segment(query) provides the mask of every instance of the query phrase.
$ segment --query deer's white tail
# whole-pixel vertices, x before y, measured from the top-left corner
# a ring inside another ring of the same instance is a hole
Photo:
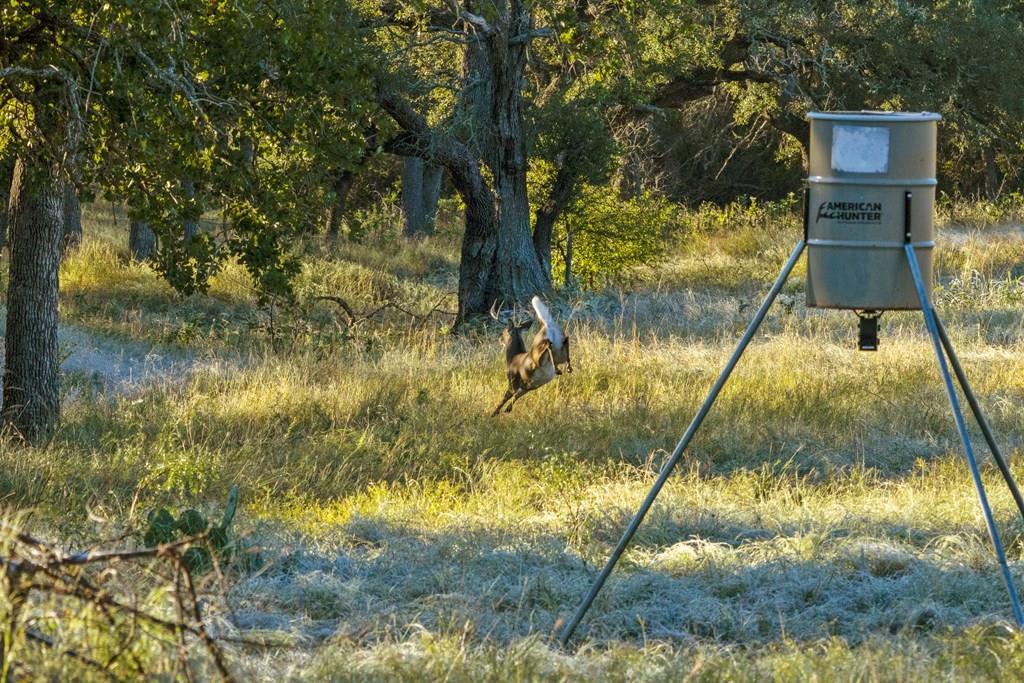
[[[552,316],[549,310],[542,300],[538,296],[534,296],[531,301],[532,306],[538,317],[541,320],[547,331],[546,335],[552,346],[557,349],[562,347],[564,343],[564,334]]]

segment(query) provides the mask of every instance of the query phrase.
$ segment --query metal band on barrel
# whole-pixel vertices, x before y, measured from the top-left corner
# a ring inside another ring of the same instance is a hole
[[[892,248],[903,249],[905,242],[901,241],[868,241],[846,240],[810,239],[806,241],[809,246],[822,247],[859,248]],[[916,242],[911,243],[914,248],[929,249],[934,248],[935,242],[931,240],[926,241]]]
[[[936,186],[938,181],[934,178],[900,179],[896,178],[862,178],[819,176],[809,176],[808,183],[814,184],[834,184],[850,186],[888,186],[903,187],[907,186],[922,187]]]

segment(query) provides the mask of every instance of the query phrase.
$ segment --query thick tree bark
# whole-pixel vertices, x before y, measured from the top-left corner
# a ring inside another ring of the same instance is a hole
[[[455,324],[456,328],[469,319],[485,315],[494,301],[504,297],[488,288],[498,248],[498,225],[493,193],[484,184],[477,166],[474,174],[467,174],[466,182],[461,183],[453,177],[453,181],[466,206],[465,217],[465,231],[461,248],[458,293],[459,310]]]
[[[465,230],[461,248],[458,294],[459,306],[456,327],[471,317],[486,315],[491,303],[487,298],[486,289],[497,247],[498,216],[494,192],[485,184],[476,155],[464,144],[452,138],[435,134],[429,127],[425,118],[416,112],[408,102],[391,91],[380,89],[377,96],[382,107],[405,132],[387,143],[385,150],[403,156],[421,156],[427,154],[446,169],[465,206]]]
[[[143,261],[151,258],[156,253],[157,240],[155,232],[151,229],[148,223],[132,219],[130,222],[129,243],[129,249],[132,258],[139,261]]]
[[[458,101],[458,114],[461,124],[458,128],[459,136],[493,174],[497,165],[495,133],[491,121],[495,97],[495,85],[491,67],[490,49],[487,37],[479,33],[472,33],[467,41],[463,54],[462,77],[462,87]]]
[[[65,187],[57,165],[36,167],[19,160],[16,164],[10,202],[11,242],[2,416],[2,421],[31,442],[51,433],[59,417],[59,365],[57,331],[58,315],[58,276],[64,224],[64,205]]]
[[[474,281],[484,281],[483,299],[489,304],[495,300],[522,301],[550,287],[550,271],[545,272],[538,261],[533,244],[526,181],[527,165],[521,94],[529,40],[524,38],[532,29],[532,18],[528,9],[518,0],[500,1],[494,26],[480,27],[470,35],[464,54],[464,91],[460,96],[467,123],[469,146],[491,171],[498,224],[494,264],[463,263],[463,272]]]
[[[458,325],[467,318],[484,315],[494,300],[526,302],[531,295],[550,289],[550,272],[543,271],[533,244],[526,181],[527,166],[521,95],[529,36],[533,27],[530,13],[520,0],[499,1],[493,25],[478,17],[468,17],[474,25],[466,47],[464,73],[476,80],[466,86],[482,86],[470,92],[463,108],[468,114],[469,135],[466,143],[433,132],[422,117],[406,101],[385,89],[378,92],[378,101],[406,133],[389,144],[390,151],[406,156],[415,156],[444,165],[466,206],[466,224],[460,265]],[[480,171],[479,159],[490,167],[494,188],[487,186]]]
[[[64,198],[64,214],[61,250],[62,259],[70,251],[78,247],[82,241],[82,231],[81,208],[77,190],[73,183],[66,183]]]
[[[493,133],[496,151],[493,173],[499,213],[499,243],[495,265],[488,283],[488,292],[492,299],[504,298],[524,302],[532,295],[550,289],[550,270],[545,272],[542,268],[533,245],[527,189],[527,164],[522,107],[522,90],[528,40],[512,40],[532,31],[532,16],[519,0],[510,0],[506,26],[502,25],[487,36],[493,94],[489,125]]]

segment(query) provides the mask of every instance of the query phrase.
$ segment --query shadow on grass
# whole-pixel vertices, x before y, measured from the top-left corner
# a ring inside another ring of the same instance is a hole
[[[840,637],[853,644],[880,634],[923,634],[1000,621],[1011,613],[994,561],[978,560],[974,544],[947,559],[929,551],[917,552],[880,537],[903,534],[901,529],[878,528],[875,538],[834,536],[811,549],[802,547],[799,537],[780,537],[745,548],[727,548],[707,538],[692,538],[644,555],[635,553],[616,570],[577,635],[577,643],[604,644],[620,641],[638,643],[662,639],[685,644],[700,643],[756,645]],[[235,608],[234,624],[241,630],[284,630],[308,639],[343,638],[363,646],[404,639],[421,630],[483,642],[509,643],[524,636],[550,637],[575,608],[597,571],[567,549],[563,538],[543,533],[458,528],[440,531],[362,517],[344,527],[339,544],[283,552],[265,571],[235,583],[230,595]]]

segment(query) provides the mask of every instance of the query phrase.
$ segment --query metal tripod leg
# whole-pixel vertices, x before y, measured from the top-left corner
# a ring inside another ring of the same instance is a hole
[[[1007,461],[998,447],[990,426],[982,411],[977,399],[967,380],[966,376],[955,352],[942,322],[933,309],[932,313],[935,319],[938,334],[955,375],[999,469],[1023,518],[1024,518],[1024,499],[1011,472]]]
[[[1005,554],[985,491],[979,467],[975,457],[960,405],[946,361],[936,319],[927,295],[923,279],[912,244],[908,241],[904,246],[928,331],[931,337],[960,438],[962,442],[987,528],[1010,598],[1018,627],[1024,627],[1024,613],[1007,562]]]
[[[805,248],[806,241],[801,239],[794,248],[785,265],[737,346],[730,359],[710,391],[699,411],[678,443],[670,458],[663,467],[656,481],[626,530],[603,569],[560,636],[560,642],[564,646],[572,636],[629,543],[684,452],[689,443],[711,408],[718,395],[762,322],[768,310],[780,291],[799,257]]]

